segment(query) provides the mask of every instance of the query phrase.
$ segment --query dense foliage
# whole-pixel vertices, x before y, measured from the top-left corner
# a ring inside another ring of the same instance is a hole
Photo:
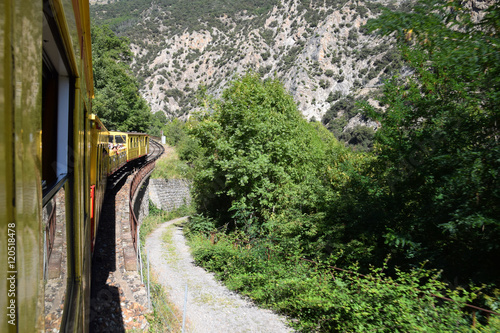
[[[139,94],[137,80],[132,74],[129,67],[132,58],[127,39],[118,37],[106,26],[93,26],[91,31],[92,41],[92,52],[94,75],[95,98],[93,102],[93,112],[97,114],[109,130],[147,132],[150,126],[151,116],[148,104]]]
[[[300,115],[291,96],[286,93],[282,85],[276,80],[261,81],[257,74],[248,74],[236,81],[223,94],[221,100],[212,102],[208,111],[200,116],[198,122],[192,126],[190,131],[196,138],[202,150],[202,157],[195,161],[198,170],[195,183],[195,197],[199,210],[223,224],[228,223],[231,229],[242,228],[252,235],[267,233],[297,232],[307,224],[312,226],[319,208],[325,205],[328,196],[324,193],[331,156],[342,153],[346,149],[336,142],[332,134],[319,125],[307,123]]]
[[[121,32],[131,29],[140,22],[140,14],[146,11],[150,11],[151,16],[158,18],[162,17],[162,23],[170,29],[172,33],[201,30],[211,27],[216,27],[219,29],[224,29],[224,24],[219,18],[226,16],[234,17],[244,12],[249,16],[267,13],[277,2],[276,0],[254,0],[237,2],[221,0],[196,0],[188,2],[177,0],[161,0],[152,2],[151,0],[123,0],[105,5],[92,6],[93,15],[102,23],[109,24],[114,31]],[[158,33],[158,27],[152,31]]]
[[[260,304],[293,318],[290,325],[302,332],[470,332],[472,322],[462,311],[463,303],[478,298],[479,291],[450,290],[440,279],[439,273],[422,267],[408,272],[401,271],[388,275],[385,271],[388,267],[373,268],[365,274],[360,274],[357,265],[336,269],[334,265],[341,253],[326,260],[314,262],[306,259],[286,246],[256,241],[252,242],[240,234],[226,235],[218,234],[212,243],[209,238],[193,237],[191,244],[197,263],[212,271],[231,289],[247,295]],[[206,220],[194,218],[187,227],[190,231],[206,224]],[[477,331],[494,329],[500,326],[483,326],[485,321],[481,320],[474,325]],[[436,296],[445,296],[454,300],[451,302],[444,302]],[[480,313],[477,318],[485,319]]]
[[[346,145],[356,150],[367,151],[372,148],[375,131],[373,128],[363,125],[359,125],[349,128],[346,127],[348,120],[356,116],[360,111],[359,102],[367,100],[364,98],[355,99],[351,94],[343,98],[339,92],[338,94],[330,94],[330,96],[327,100],[328,103],[334,101],[328,110],[323,116],[321,120],[325,127],[332,132],[339,141],[346,143]]]
[[[488,10],[483,20],[479,22],[472,20],[470,12],[461,8],[459,3],[424,0],[410,14],[386,12],[378,19],[369,24],[371,29],[376,29],[383,34],[394,33],[399,42],[402,55],[414,73],[405,77],[396,77],[385,85],[385,92],[382,101],[387,109],[384,113],[369,112],[382,123],[382,128],[377,134],[377,154],[380,186],[386,188],[384,227],[385,243],[405,259],[430,260],[438,267],[445,267],[450,278],[473,278],[477,280],[498,282],[500,249],[500,146],[499,141],[500,105],[500,7],[497,3]]]
[[[198,262],[213,271],[231,287],[270,307],[299,319],[295,324],[303,331],[474,331],[485,325],[484,330],[499,330],[500,320],[494,316],[488,321],[484,313],[478,312],[475,321],[464,312],[463,302],[471,302],[498,312],[500,302],[495,290],[499,284],[500,230],[500,151],[498,126],[500,119],[500,6],[496,4],[487,10],[482,20],[472,20],[469,12],[454,3],[424,0],[410,12],[402,13],[387,11],[369,24],[370,29],[396,36],[407,75],[396,76],[384,85],[383,112],[366,105],[365,112],[381,123],[372,152],[362,153],[349,150],[317,123],[307,123],[299,115],[293,101],[277,80],[262,81],[253,73],[233,81],[219,100],[206,99],[206,111],[189,127],[199,150],[190,159],[196,171],[194,190],[198,214],[187,225]],[[465,287],[486,283],[482,292],[466,292]],[[434,297],[445,295],[459,302],[444,302]],[[347,99],[345,108],[353,106]]]

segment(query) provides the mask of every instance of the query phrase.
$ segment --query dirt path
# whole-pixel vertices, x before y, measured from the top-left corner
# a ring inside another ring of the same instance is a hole
[[[184,305],[186,283],[188,287],[186,315],[189,322],[188,332],[200,333],[259,332],[268,332],[277,333],[294,331],[286,326],[284,318],[279,316],[268,310],[260,309],[248,300],[229,290],[219,283],[212,274],[199,267],[195,266],[188,247],[185,242],[180,223],[186,218],[181,218],[164,223],[146,238],[146,246],[152,267],[157,274],[159,282],[164,285],[172,302],[182,309]]]

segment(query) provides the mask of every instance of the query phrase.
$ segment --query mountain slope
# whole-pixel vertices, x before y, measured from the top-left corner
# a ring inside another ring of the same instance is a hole
[[[400,67],[398,54],[389,41],[364,33],[363,26],[367,20],[379,13],[381,4],[388,5],[386,1],[364,1],[328,0],[322,1],[258,0],[235,4],[229,1],[220,0],[187,2],[172,0],[153,1],[149,0],[123,0],[104,5],[92,5],[91,10],[97,24],[107,23],[119,34],[129,37],[135,57],[133,68],[143,83],[141,92],[151,106],[153,112],[163,111],[170,117],[187,117],[195,105],[195,95],[200,85],[206,86],[209,92],[217,95],[234,76],[249,70],[258,71],[264,78],[277,76],[294,97],[305,118],[320,120],[335,103],[349,95],[359,95],[370,96],[380,85],[383,77]],[[333,115],[332,119],[343,115],[341,110],[339,114]],[[354,117],[356,113],[352,112],[348,118]]]

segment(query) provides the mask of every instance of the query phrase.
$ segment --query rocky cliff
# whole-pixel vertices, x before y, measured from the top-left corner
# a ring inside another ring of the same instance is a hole
[[[193,17],[186,16],[184,23],[179,8],[162,2],[153,2],[136,9],[131,19],[125,20],[114,27],[119,33],[129,36],[134,57],[133,69],[143,81],[141,92],[150,104],[153,112],[162,111],[169,117],[187,117],[195,106],[195,94],[201,84],[209,91],[217,96],[234,76],[249,70],[258,71],[264,78],[277,76],[297,101],[300,110],[306,118],[320,120],[334,102],[349,94],[368,95],[380,85],[382,76],[399,68],[397,63],[398,57],[390,42],[366,33],[363,28],[368,19],[377,15],[380,10],[380,4],[391,5],[386,1],[356,1],[352,0],[318,1],[281,0],[272,2],[267,11],[257,13],[246,10],[226,14],[223,9],[214,17],[200,11],[196,24],[192,23]],[[104,20],[107,6],[93,6],[95,16]]]

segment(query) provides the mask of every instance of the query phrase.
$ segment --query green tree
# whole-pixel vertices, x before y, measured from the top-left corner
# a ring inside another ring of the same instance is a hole
[[[129,66],[132,56],[127,39],[118,37],[106,26],[93,26],[91,32],[95,95],[93,102],[93,112],[99,116],[107,128],[111,130],[145,132],[150,128],[151,114],[147,102],[140,96],[138,82],[131,72]]]
[[[151,120],[150,129],[149,127],[148,133],[155,136],[160,136],[162,131],[163,127],[167,124],[168,120],[164,112],[162,111],[158,111],[152,115]]]
[[[182,121],[177,118],[175,118],[164,127],[164,135],[166,136],[166,140],[168,144],[172,146],[176,146],[178,144],[182,141],[186,139],[187,134],[186,133],[185,126],[185,122]]]
[[[198,122],[191,128],[190,133],[196,137],[203,152],[203,158],[197,162],[197,175],[194,186],[199,211],[213,217],[221,224],[231,222],[231,227],[242,228],[252,234],[266,229],[271,230],[289,228],[278,223],[305,223],[303,219],[314,215],[325,200],[326,180],[320,177],[326,170],[328,147],[342,148],[330,133],[317,124],[311,124],[302,118],[292,98],[277,80],[262,81],[256,74],[250,73],[233,82],[224,92],[221,99],[209,102],[206,112],[199,116]]]
[[[386,108],[384,113],[371,112],[370,116],[379,120],[382,125],[376,136],[378,157],[381,179],[389,190],[386,206],[389,212],[385,227],[385,242],[407,258],[430,259],[435,264],[446,268],[450,277],[478,277],[498,280],[499,272],[496,261],[500,256],[500,181],[500,149],[499,140],[500,104],[500,8],[497,2],[486,11],[484,18],[479,21],[472,19],[472,12],[464,8],[456,1],[422,0],[408,13],[386,11],[377,19],[368,23],[369,28],[385,35],[394,34],[405,62],[413,71],[408,77],[396,77],[386,83],[383,101]]]

